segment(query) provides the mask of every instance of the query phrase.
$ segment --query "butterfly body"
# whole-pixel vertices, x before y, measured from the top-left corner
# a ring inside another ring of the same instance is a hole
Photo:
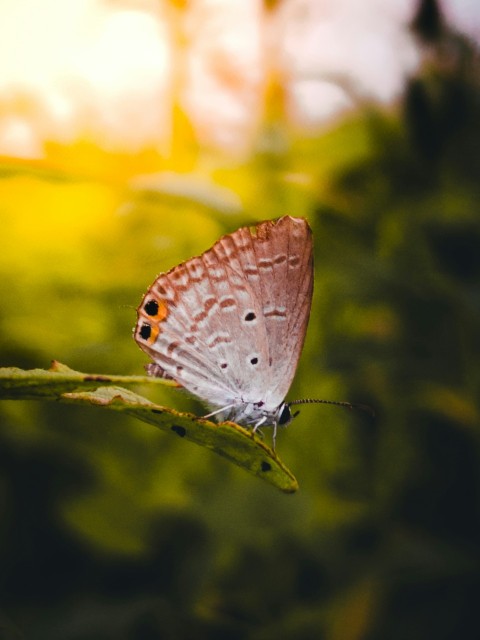
[[[209,250],[159,275],[146,293],[137,311],[138,318],[133,337],[154,362],[147,367],[149,374],[172,379],[205,402],[221,420],[231,420],[248,427],[286,424],[291,416],[284,399],[293,378],[304,341],[310,310],[313,287],[313,251],[311,231],[305,219],[285,216],[275,221],[263,222],[252,228],[245,227],[223,237]]]

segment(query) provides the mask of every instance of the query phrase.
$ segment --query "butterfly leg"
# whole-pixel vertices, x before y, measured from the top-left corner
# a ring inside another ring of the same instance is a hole
[[[265,416],[257,422],[253,427],[252,432],[252,438],[257,432],[263,440],[264,436],[263,432],[258,428],[266,421],[266,417]]]
[[[273,426],[272,445],[273,450],[274,452],[276,448],[276,444],[277,426],[277,422],[275,422]]]
[[[252,435],[258,432],[261,436],[263,439],[263,434],[258,428],[267,421],[267,417],[265,416],[255,424],[252,430]],[[276,442],[277,424],[276,422],[273,426],[273,431],[272,446],[274,452],[275,450]]]
[[[264,424],[267,418],[264,416],[255,424],[252,430],[253,433],[257,433],[256,432],[261,425]]]
[[[209,413],[203,416],[202,415],[202,419],[207,419],[213,416],[223,412],[235,406],[233,402],[232,404],[226,406]]]

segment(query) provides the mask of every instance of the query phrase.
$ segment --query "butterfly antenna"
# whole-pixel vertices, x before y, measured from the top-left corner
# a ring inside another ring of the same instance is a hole
[[[313,399],[309,398],[307,399],[303,399],[287,402],[288,406],[303,404],[326,404],[344,407],[348,408],[349,410],[358,409],[364,411],[368,413],[373,417],[375,417],[375,412],[373,408],[368,405],[363,404],[346,402],[342,401],[334,401],[318,399]]]

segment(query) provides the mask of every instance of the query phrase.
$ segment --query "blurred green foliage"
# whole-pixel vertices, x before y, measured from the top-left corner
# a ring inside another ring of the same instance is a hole
[[[16,264],[1,259],[0,345],[2,366],[43,367],[55,356],[77,369],[110,373],[140,373],[144,361],[129,336],[137,303],[156,273],[208,248],[222,234],[246,222],[284,214],[307,215],[314,231],[316,266],[314,304],[307,341],[290,397],[321,397],[366,402],[377,408],[377,421],[329,407],[309,406],[278,439],[278,450],[298,477],[302,491],[286,497],[207,452],[142,424],[85,408],[33,403],[2,402],[0,436],[0,638],[45,640],[256,639],[334,640],[475,639],[480,635],[477,601],[480,590],[479,418],[480,366],[480,221],[479,214],[480,112],[477,57],[462,40],[445,33],[436,39],[429,69],[409,84],[403,105],[389,115],[368,110],[323,138],[294,140],[286,152],[260,154],[239,172],[248,214],[228,214],[184,203],[173,210],[171,203],[134,201],[113,227],[85,236],[74,252],[66,240],[60,262],[56,238],[41,259],[33,261],[29,244],[14,247]],[[152,400],[201,413],[198,403],[176,391],[159,390]],[[324,164],[335,148],[338,162]],[[229,187],[228,171],[216,177]]]

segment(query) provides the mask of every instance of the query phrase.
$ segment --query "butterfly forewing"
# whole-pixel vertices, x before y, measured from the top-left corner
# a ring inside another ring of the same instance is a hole
[[[220,259],[225,261],[249,283],[263,313],[253,320],[252,329],[258,331],[263,324],[267,339],[268,357],[266,367],[262,366],[261,385],[254,390],[264,401],[277,405],[283,400],[290,386],[302,348],[309,317],[313,284],[313,248],[311,231],[306,221],[286,216],[276,221],[265,221],[252,230],[246,227],[220,239],[212,250]]]
[[[149,369],[156,375],[170,377],[212,406],[220,408],[231,404],[260,403],[275,407],[284,399],[292,380],[303,344],[309,315],[313,283],[311,232],[306,221],[298,218],[284,217],[276,221],[263,222],[252,229],[245,227],[223,237],[208,251],[160,275],[146,293],[139,308],[135,337],[140,347],[150,355],[156,364]]]
[[[285,304],[287,316],[282,339],[275,342],[275,352],[279,370],[283,373],[276,378],[277,387],[272,386],[272,393],[277,398],[284,399],[294,376],[305,338],[310,313],[313,290],[313,244],[311,231],[305,220],[301,219],[282,218],[277,232],[281,233],[283,225],[288,226],[287,262],[281,262],[281,267],[285,281],[285,285],[281,284],[281,278],[276,278],[274,283],[277,308]]]

